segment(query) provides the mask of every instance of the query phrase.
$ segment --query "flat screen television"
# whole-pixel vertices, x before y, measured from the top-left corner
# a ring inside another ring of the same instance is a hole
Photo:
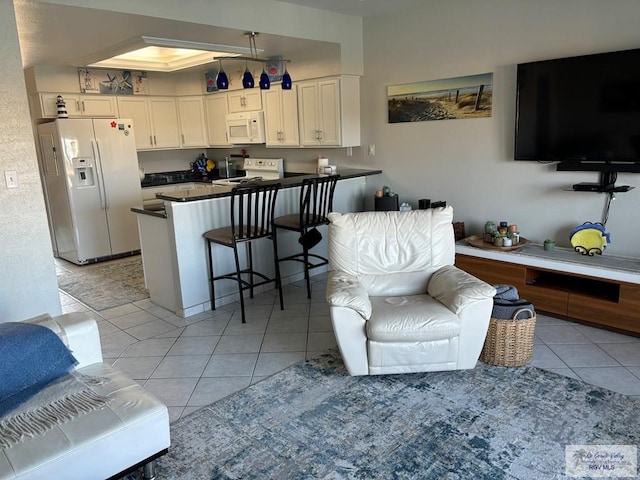
[[[640,49],[621,51],[517,64],[517,89],[515,143],[515,159],[527,161],[554,161],[593,164],[598,170],[598,165],[609,165],[608,171],[616,170],[615,164],[620,164],[619,171],[640,171]]]

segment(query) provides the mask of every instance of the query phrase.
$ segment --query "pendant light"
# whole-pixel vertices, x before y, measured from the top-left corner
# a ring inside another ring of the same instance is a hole
[[[284,90],[291,90],[292,88],[292,80],[290,75],[287,70],[286,65],[286,61],[285,63],[285,70],[282,78],[281,87]]]
[[[260,78],[259,85],[261,90],[266,90],[270,89],[270,80],[268,75],[263,64],[263,69]]]
[[[248,60],[245,59],[245,69],[242,82],[245,89],[250,88],[254,88],[254,80],[253,76],[248,68]],[[253,32],[249,32],[244,35],[250,35],[249,38],[250,55],[252,59],[255,56],[257,56],[257,49],[255,55],[254,54],[253,44],[252,40],[253,36]]]
[[[216,84],[219,90],[227,90],[229,86],[229,83],[228,78],[222,66],[222,62],[220,61],[219,60],[220,65],[220,69],[217,75],[216,80]]]
[[[222,67],[222,60],[229,61],[245,60],[245,69],[242,76],[242,83],[244,88],[254,88],[255,82],[254,78],[248,66],[248,62],[258,62],[262,64],[262,72],[260,76],[259,83],[260,89],[265,90],[270,89],[271,81],[266,70],[267,63],[277,61],[285,65],[281,86],[283,90],[288,90],[292,89],[292,79],[286,68],[286,64],[291,60],[277,59],[262,59],[258,58],[258,51],[256,43],[257,32],[244,32],[249,39],[250,53],[250,57],[214,57],[214,60],[220,61],[220,68],[216,80],[217,89],[225,90],[229,88],[229,80],[227,75]]]
[[[246,33],[249,37],[252,58],[256,61],[260,61],[262,64],[262,72],[259,81],[259,86],[261,90],[268,90],[270,87],[270,80],[266,72],[265,67],[265,62],[257,58],[257,53],[256,38],[258,34],[257,32],[248,32]],[[255,55],[253,54],[255,50]]]
[[[245,69],[242,82],[245,89],[250,88],[254,88],[254,80],[253,76],[249,70],[248,67],[248,62],[245,62]]]

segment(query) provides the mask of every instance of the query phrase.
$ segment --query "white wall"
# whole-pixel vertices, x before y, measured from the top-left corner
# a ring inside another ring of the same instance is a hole
[[[0,322],[20,320],[43,313],[59,314],[61,309],[51,248],[51,243],[46,216],[29,113],[12,0],[0,0],[0,87],[0,173],[0,301]],[[4,176],[6,170],[17,170],[19,187],[11,190],[6,187]]]
[[[192,0],[177,2],[173,0],[111,0],[107,3],[103,0],[37,0],[42,2],[136,14],[250,31],[275,34],[313,40],[336,42],[340,44],[341,49],[340,53],[342,73],[346,74],[361,75],[363,71],[362,44],[362,20],[358,17],[342,15],[274,0]]]
[[[568,192],[563,190],[578,182],[598,180],[598,174],[585,172],[556,172],[553,166],[513,160],[516,63],[535,60],[640,47],[640,31],[636,25],[640,14],[640,2],[633,0],[535,0],[433,0],[411,10],[364,21],[364,54],[365,74],[361,81],[362,117],[362,145],[376,144],[376,156],[368,156],[364,146],[352,164],[381,168],[385,174],[374,179],[388,185],[400,195],[400,200],[416,204],[418,199],[447,200],[454,208],[456,221],[465,221],[467,234],[480,233],[485,220],[506,221],[517,224],[524,237],[537,241],[553,237],[559,245],[569,246],[568,235],[572,228],[586,221],[601,222],[605,199],[605,194]],[[493,71],[493,116],[489,118],[388,124],[387,119],[386,86],[475,74]],[[619,174],[618,184],[639,187],[629,192],[618,194],[612,205],[607,226],[613,242],[606,253],[640,257],[638,210],[640,203],[640,174]]]

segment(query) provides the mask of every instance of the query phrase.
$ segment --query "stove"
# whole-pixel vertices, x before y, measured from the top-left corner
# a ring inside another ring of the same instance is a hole
[[[244,158],[244,168],[246,175],[241,177],[211,181],[215,185],[235,185],[247,183],[253,183],[265,180],[275,180],[283,178],[283,159],[249,158]]]

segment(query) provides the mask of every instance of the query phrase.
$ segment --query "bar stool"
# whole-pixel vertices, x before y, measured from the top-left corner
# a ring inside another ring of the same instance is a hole
[[[274,281],[279,291],[280,309],[284,310],[279,264],[275,261],[275,278],[271,278],[262,273],[253,270],[252,242],[259,239],[268,238],[272,239],[274,259],[278,259],[277,242],[273,224],[275,203],[280,184],[273,184],[242,186],[237,187],[232,190],[230,201],[230,210],[231,226],[206,231],[203,235],[207,242],[210,287],[212,310],[215,310],[215,292],[214,285],[216,280],[226,279],[235,280],[238,285],[242,317],[242,323],[246,323],[243,291],[249,290],[251,299],[254,293],[254,288]],[[236,270],[223,275],[214,275],[214,269],[212,253],[212,243],[233,248]],[[237,246],[242,243],[246,244],[247,268],[241,268]],[[258,281],[253,277],[259,277]]]
[[[339,175],[304,179],[303,181],[299,203],[299,213],[274,218],[274,230],[280,228],[300,233],[299,242],[303,248],[302,252],[278,259],[277,263],[285,261],[295,261],[300,262],[304,265],[304,269],[307,291],[307,298],[311,299],[311,292],[309,270],[318,267],[328,264],[328,259],[319,255],[310,253],[311,249],[321,241],[322,236],[316,227],[329,224],[327,216],[332,210],[334,192]]]

